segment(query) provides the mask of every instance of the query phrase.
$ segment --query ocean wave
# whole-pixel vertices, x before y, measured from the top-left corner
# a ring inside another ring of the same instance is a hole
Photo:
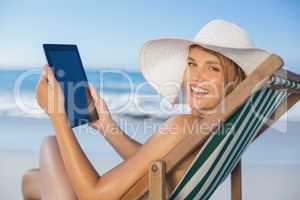
[[[137,95],[135,94],[131,95],[128,93],[103,93],[99,95],[104,99],[110,110],[113,115],[119,115],[131,118],[153,118],[161,120],[167,119],[169,117],[175,115],[189,112],[189,107],[182,105],[172,106],[167,103],[163,103],[159,97],[160,96],[147,95],[141,94]],[[25,92],[18,96],[11,93],[5,93],[0,95],[0,116],[28,117],[31,118],[47,118],[47,116],[43,110],[39,107],[35,98],[35,92]]]

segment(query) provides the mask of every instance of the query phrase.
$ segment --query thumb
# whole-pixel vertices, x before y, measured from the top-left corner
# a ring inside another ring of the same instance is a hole
[[[95,88],[93,85],[89,84],[90,92],[95,104],[95,106],[98,112],[100,112],[100,107],[101,109],[102,103],[100,97],[99,97]]]
[[[94,99],[96,110],[97,108],[98,113],[102,113],[103,114],[109,112],[107,106],[105,102],[100,95],[98,95],[96,90],[94,86],[90,84],[89,86],[92,98]]]
[[[49,65],[45,65],[45,69],[47,77],[48,80],[53,83],[55,80],[56,80],[53,72]]]
[[[95,87],[93,85],[89,84],[89,87],[91,95],[94,100],[98,99],[98,97]]]

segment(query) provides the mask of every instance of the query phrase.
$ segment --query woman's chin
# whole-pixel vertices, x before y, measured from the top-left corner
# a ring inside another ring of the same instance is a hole
[[[197,100],[193,98],[188,98],[188,102],[187,100],[189,107],[190,105],[190,108],[198,110],[202,108],[204,106],[200,105],[203,103],[201,102],[197,99]]]
[[[194,103],[189,103],[190,108],[193,110],[202,111],[200,110],[204,108],[200,108],[202,107]]]
[[[199,112],[206,112],[214,109],[214,107],[209,106],[206,104],[204,105],[200,103],[189,103],[190,108],[193,110],[195,110]]]

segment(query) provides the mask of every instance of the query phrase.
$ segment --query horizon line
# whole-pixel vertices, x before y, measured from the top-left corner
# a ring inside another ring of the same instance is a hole
[[[100,66],[92,65],[88,65],[84,66],[84,69],[89,70],[106,69],[119,69],[129,71],[140,71],[138,67],[134,66],[114,65],[98,65]],[[0,65],[0,70],[26,70],[31,69],[40,68],[43,66],[38,64],[36,65]]]

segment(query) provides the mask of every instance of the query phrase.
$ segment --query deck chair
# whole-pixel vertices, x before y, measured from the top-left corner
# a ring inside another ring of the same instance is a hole
[[[149,162],[149,171],[134,184],[124,195],[121,199],[126,200],[148,199],[153,200],[165,200],[163,199],[176,200],[188,199],[204,200],[209,199],[218,186],[231,174],[231,194],[232,200],[242,200],[241,171],[241,156],[254,139],[260,135],[277,120],[300,99],[300,76],[282,68],[283,62],[279,56],[272,54],[259,66],[233,91],[218,105],[217,113],[203,120],[203,123],[210,124],[217,124],[217,128],[209,128],[200,130],[202,137],[197,134],[189,135],[185,138],[160,160]],[[174,190],[169,196],[166,196],[166,175],[177,167],[175,166],[198,148],[198,153],[190,165]],[[203,135],[207,136],[207,140],[201,148],[200,142]]]

